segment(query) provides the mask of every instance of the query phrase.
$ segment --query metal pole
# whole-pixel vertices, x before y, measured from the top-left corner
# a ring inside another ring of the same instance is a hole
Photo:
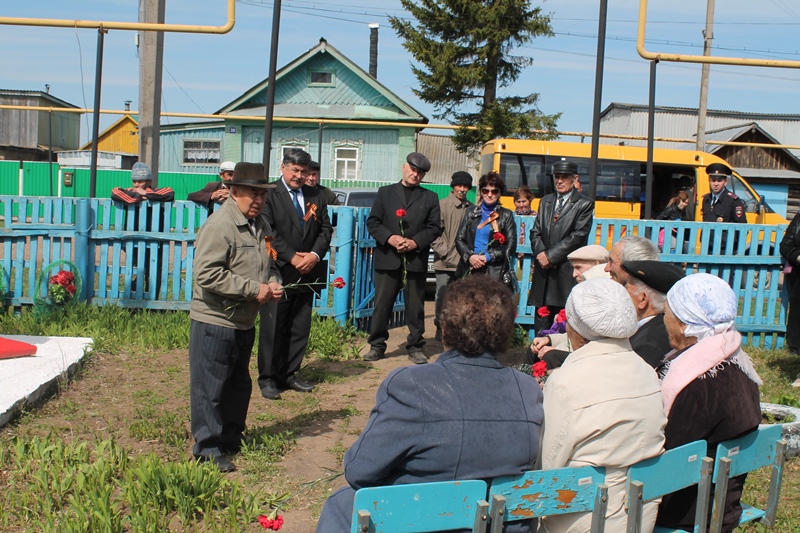
[[[600,127],[600,118],[602,94],[604,59],[607,12],[607,0],[601,0],[600,5],[598,35],[595,81],[594,104],[591,149],[591,159],[589,193],[589,197],[594,201],[596,194],[596,186],[598,166],[599,141]]]
[[[324,125],[321,121],[319,124],[318,148],[318,152],[317,161],[320,166],[320,186],[321,184],[322,174],[321,170],[322,156],[323,132]]]
[[[90,187],[89,194],[90,198],[96,197],[97,162],[98,150],[98,143],[100,112],[101,89],[104,35],[107,30],[102,28],[98,29],[96,69],[95,80],[95,91],[93,117],[93,125],[92,144],[90,166]]]
[[[267,178],[269,178],[270,168],[270,154],[273,122],[275,87],[275,80],[277,65],[278,43],[280,22],[281,0],[274,0],[272,31],[268,80],[264,137],[264,147],[263,162]]]
[[[49,175],[49,188],[50,196],[53,197],[53,176],[52,165],[53,161],[52,138],[52,110],[48,114],[48,143],[49,147],[48,151]]]
[[[700,98],[698,113],[697,135],[696,150],[700,151],[704,151],[705,147],[705,138],[707,107],[709,77],[710,71],[710,63],[703,63],[701,73]],[[715,4],[715,0],[708,0],[707,4],[706,23],[704,33],[704,47],[703,56],[711,56],[711,47],[713,35],[713,21]]]
[[[656,80],[656,67],[659,60],[652,60],[650,66],[650,85],[649,96],[648,119],[647,152],[646,175],[646,184],[645,219],[652,219],[652,202],[653,168],[654,136],[655,118],[655,102]]]

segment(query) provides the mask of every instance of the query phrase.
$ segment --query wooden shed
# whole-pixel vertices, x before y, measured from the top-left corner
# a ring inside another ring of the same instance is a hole
[[[29,111],[13,109],[0,109],[0,159],[27,161],[48,161],[49,151],[74,150],[79,147],[81,113],[51,111]],[[43,107],[80,109],[74,105],[55,97],[47,92],[35,91],[0,89],[0,104],[31,107]]]

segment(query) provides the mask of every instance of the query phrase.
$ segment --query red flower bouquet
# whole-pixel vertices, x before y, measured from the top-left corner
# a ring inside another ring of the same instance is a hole
[[[54,304],[63,306],[71,300],[75,295],[77,291],[74,274],[69,271],[61,270],[55,275],[49,278],[48,295],[50,299]]]

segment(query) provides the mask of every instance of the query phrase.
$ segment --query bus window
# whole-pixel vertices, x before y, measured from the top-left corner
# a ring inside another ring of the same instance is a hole
[[[501,154],[499,174],[503,177],[507,189],[513,190],[517,189],[521,185],[528,185],[536,198],[540,198],[553,191],[552,181],[548,179],[544,171],[544,158],[540,156],[516,154]]]
[[[640,202],[642,193],[640,174],[640,164],[636,162],[598,160],[598,173],[595,194],[597,200],[629,202]],[[568,158],[579,166],[579,174],[584,191],[588,195],[591,160],[587,158]],[[548,171],[552,171],[552,165],[563,158],[557,157],[547,157],[547,164]]]
[[[731,178],[728,185],[734,194],[736,194],[745,204],[745,211],[749,213],[755,213],[758,202],[758,200],[748,188],[744,184],[740,178],[734,175]]]

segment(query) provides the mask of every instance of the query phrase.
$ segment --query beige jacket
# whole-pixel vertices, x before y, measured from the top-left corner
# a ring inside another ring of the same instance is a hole
[[[606,531],[612,532],[625,531],[627,520],[625,496],[625,480],[628,465],[662,454],[666,422],[658,378],[653,369],[632,351],[628,340],[605,339],[592,342],[571,353],[562,366],[548,377],[544,390],[545,418],[541,450],[543,470],[571,466],[597,466],[606,468],[606,482],[609,486]],[[577,513],[543,519],[547,533],[574,533],[590,531],[591,513]],[[642,533],[653,532],[660,499],[644,505]]]
[[[434,270],[441,271],[455,271],[460,261],[460,257],[455,246],[455,241],[461,221],[467,211],[473,204],[467,200],[462,203],[452,191],[449,195],[440,201],[440,220],[443,231],[442,235],[431,243],[431,248],[434,253]]]
[[[264,217],[255,217],[256,231],[255,237],[251,232],[246,219],[234,201],[226,201],[217,211],[210,216],[197,233],[195,244],[195,255],[193,263],[193,294],[190,310],[191,319],[205,323],[242,330],[254,327],[260,304],[256,300],[261,284],[273,281],[281,284],[281,277],[266,245],[266,237],[273,234]]]

